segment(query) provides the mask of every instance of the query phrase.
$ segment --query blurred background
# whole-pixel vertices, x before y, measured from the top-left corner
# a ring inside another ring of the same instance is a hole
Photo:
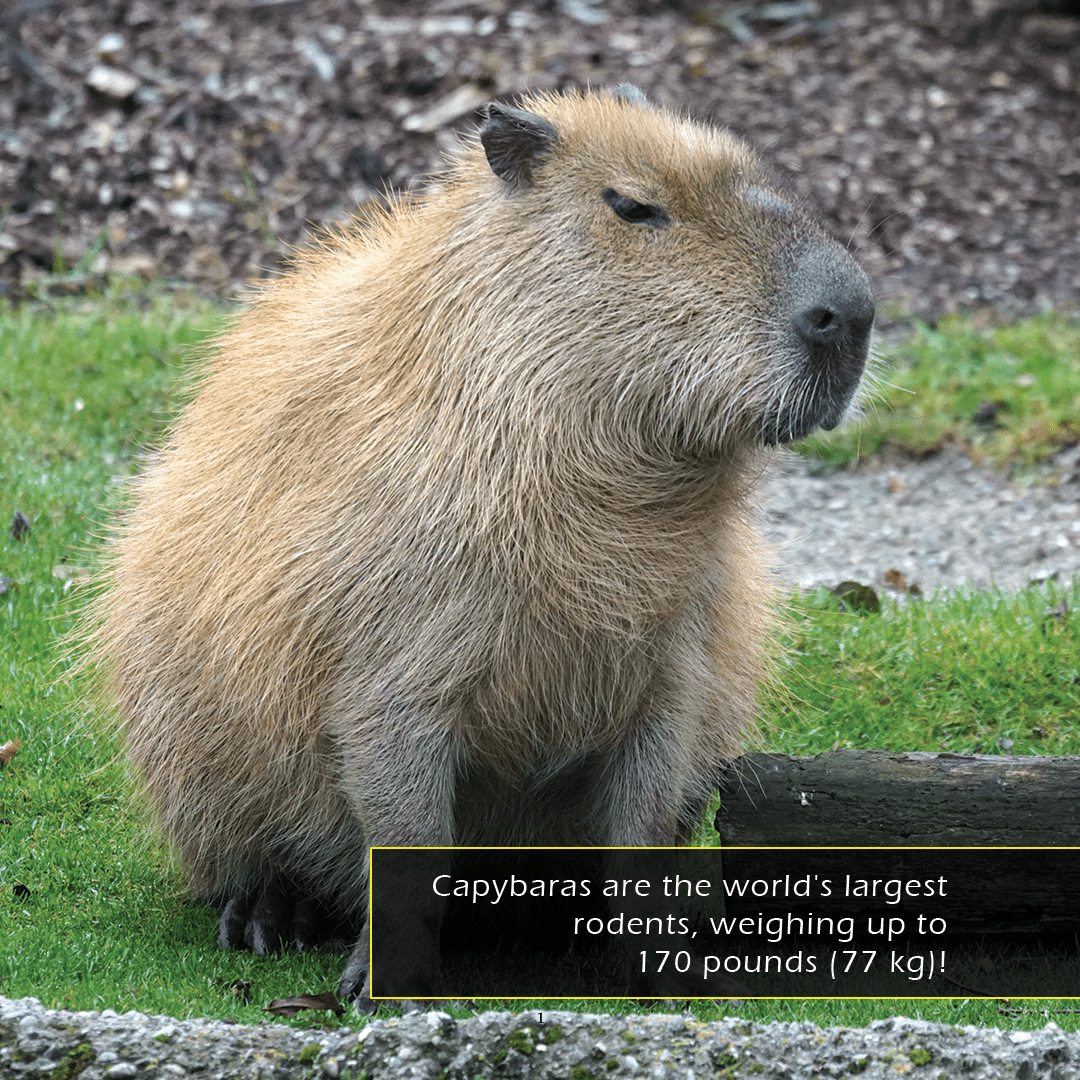
[[[63,272],[68,280],[118,272],[184,278],[223,294],[279,268],[285,253],[323,224],[346,220],[363,201],[418,184],[476,121],[478,105],[531,90],[633,82],[659,103],[681,106],[749,138],[784,185],[820,215],[834,236],[856,252],[889,309],[927,317],[991,305],[1017,315],[1074,305],[1080,288],[1080,20],[1077,3],[994,0],[799,0],[763,4],[632,0],[88,0],[6,0],[0,13],[0,293],[16,298],[26,283]]]

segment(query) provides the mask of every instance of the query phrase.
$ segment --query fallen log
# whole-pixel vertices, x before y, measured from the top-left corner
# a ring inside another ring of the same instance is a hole
[[[757,753],[735,760],[723,774],[716,827],[722,841],[724,878],[775,879],[778,872],[793,882],[810,875],[833,882],[838,891],[829,900],[836,911],[855,906],[866,896],[849,884],[879,877],[908,881],[949,877],[949,929],[963,933],[1080,932],[1080,757],[994,756],[869,751],[838,751],[807,757]],[[728,911],[750,906],[766,912],[792,909],[790,894],[728,899]],[[809,848],[814,850],[767,851],[763,848]],[[893,850],[855,852],[844,848]]]
[[[722,805],[715,822],[724,845],[957,847],[963,846],[1055,847],[1080,845],[1080,757],[1001,756],[873,751],[836,751],[805,758],[778,754],[752,754],[737,759],[725,770],[720,786]]]

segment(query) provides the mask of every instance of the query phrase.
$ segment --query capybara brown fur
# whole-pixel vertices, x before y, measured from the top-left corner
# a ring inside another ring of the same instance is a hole
[[[368,845],[667,845],[686,838],[753,716],[770,595],[751,494],[767,448],[842,420],[866,361],[874,306],[863,271],[765,180],[754,154],[730,134],[653,105],[628,86],[612,92],[544,94],[488,107],[480,129],[426,198],[403,200],[298,256],[295,268],[267,288],[207,358],[205,378],[155,463],[134,485],[132,505],[111,548],[95,638],[131,754],[194,891],[220,904],[219,941],[260,951],[313,942],[333,923],[363,925]],[[420,888],[401,910],[404,997],[435,993],[440,907]],[[364,934],[340,987],[367,1000]],[[668,991],[639,979],[636,993]]]

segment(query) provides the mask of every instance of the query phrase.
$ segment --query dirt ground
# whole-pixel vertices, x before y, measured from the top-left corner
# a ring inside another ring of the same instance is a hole
[[[818,211],[832,234],[855,250],[890,309],[932,316],[958,308],[997,305],[1011,312],[1075,306],[1080,287],[1080,21],[1065,4],[987,0],[827,0],[761,5],[631,0],[91,0],[11,0],[0,15],[0,293],[18,296],[25,282],[62,269],[95,276],[113,270],[184,277],[226,294],[279,267],[284,252],[384,189],[413,187],[475,123],[480,103],[534,89],[634,82],[658,102],[682,106],[750,138],[785,186]]]

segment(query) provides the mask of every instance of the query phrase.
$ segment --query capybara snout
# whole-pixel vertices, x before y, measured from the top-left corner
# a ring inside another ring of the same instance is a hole
[[[826,239],[816,239],[802,244],[786,273],[778,301],[779,319],[786,321],[790,355],[789,383],[780,390],[775,410],[763,426],[764,440],[768,444],[792,442],[819,427],[831,430],[843,420],[856,392],[868,358],[875,309],[870,284],[864,272],[842,247]]]

